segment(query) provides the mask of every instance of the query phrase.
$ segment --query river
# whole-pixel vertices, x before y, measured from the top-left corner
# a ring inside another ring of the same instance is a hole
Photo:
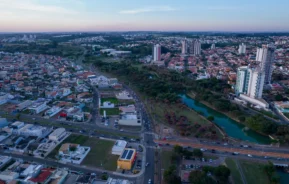
[[[257,143],[262,144],[269,144],[270,142],[270,138],[266,136],[261,135],[251,130],[245,131],[243,131],[244,125],[240,124],[232,119],[223,114],[216,111],[215,110],[208,107],[201,103],[197,102],[193,99],[189,97],[186,95],[181,95],[181,98],[184,103],[189,107],[198,112],[202,112],[205,117],[212,116],[214,116],[214,120],[213,122],[223,129],[227,134],[229,136],[233,138],[245,141]]]

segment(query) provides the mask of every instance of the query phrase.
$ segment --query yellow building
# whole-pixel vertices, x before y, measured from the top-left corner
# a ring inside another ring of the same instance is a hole
[[[136,158],[136,151],[135,149],[125,148],[120,156],[117,161],[117,165],[118,169],[132,170],[132,166]]]

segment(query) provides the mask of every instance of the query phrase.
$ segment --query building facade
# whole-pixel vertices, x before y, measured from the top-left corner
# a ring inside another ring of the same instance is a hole
[[[158,44],[154,46],[153,51],[153,60],[156,61],[160,61],[161,59],[161,46]]]
[[[273,70],[273,63],[275,59],[275,46],[271,44],[267,44],[269,45],[262,45],[262,48],[257,48],[256,61],[259,61],[260,63],[260,67],[263,72],[264,72],[265,76],[264,83],[266,84],[270,84]]]
[[[188,50],[188,47],[187,40],[183,40],[181,41],[182,45],[181,53],[183,54],[187,54]]]
[[[264,72],[262,72],[260,68],[251,68],[247,66],[242,66],[244,67],[239,67],[237,73],[237,78],[236,83],[235,90],[237,94],[245,94],[251,98],[260,99],[262,98],[262,94],[263,90],[264,82],[265,77]]]
[[[196,56],[201,54],[201,42],[198,40],[194,40],[190,43],[189,50],[190,54]]]
[[[246,46],[243,42],[241,45],[239,45],[238,53],[241,54],[245,54],[246,52]]]

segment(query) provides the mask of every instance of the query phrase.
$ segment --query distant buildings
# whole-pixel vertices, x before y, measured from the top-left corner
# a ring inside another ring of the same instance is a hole
[[[275,57],[275,46],[270,44],[266,45],[262,45],[262,48],[258,48],[257,51],[256,57],[256,61],[259,61],[260,63],[261,70],[265,73],[265,81],[264,79],[265,84],[270,84],[271,80],[271,78],[273,70],[273,64]]]
[[[211,50],[215,49],[216,48],[214,42],[211,46]]]
[[[189,53],[192,55],[196,56],[201,54],[201,42],[198,40],[195,40],[191,41],[191,42],[189,46]]]
[[[183,54],[187,54],[188,50],[188,45],[187,40],[183,40],[181,41],[182,45],[181,53]]]
[[[238,50],[239,54],[245,54],[246,52],[246,46],[243,42],[240,46],[239,44],[239,49]]]
[[[158,44],[154,46],[153,51],[153,61],[160,61],[161,59],[161,46]]]

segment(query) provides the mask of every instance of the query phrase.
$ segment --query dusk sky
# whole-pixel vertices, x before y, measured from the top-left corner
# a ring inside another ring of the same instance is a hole
[[[35,32],[86,31],[289,31],[289,0],[242,0],[240,1],[232,0],[137,0],[0,0],[0,32]]]

